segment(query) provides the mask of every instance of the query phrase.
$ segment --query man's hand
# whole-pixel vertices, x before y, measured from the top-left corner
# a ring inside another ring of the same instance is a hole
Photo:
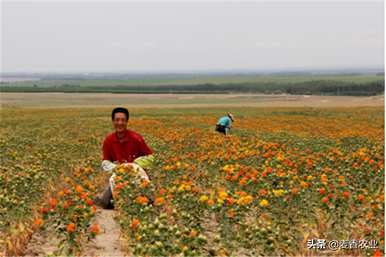
[[[102,170],[109,173],[113,173],[114,170],[117,165],[113,163],[112,162],[107,160],[103,160],[101,166]]]

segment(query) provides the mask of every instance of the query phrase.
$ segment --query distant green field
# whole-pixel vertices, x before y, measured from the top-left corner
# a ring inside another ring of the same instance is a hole
[[[212,76],[204,75],[191,75],[185,78],[169,76],[152,76],[125,80],[93,79],[75,80],[71,79],[67,80],[47,80],[31,81],[1,82],[0,91],[5,92],[102,92],[125,93],[235,93],[239,92],[244,93],[271,93],[304,94],[343,95],[371,95],[382,94],[384,91],[384,75],[344,75],[233,75]]]
[[[323,80],[324,81],[333,81],[353,83],[366,83],[379,81],[384,79],[384,76],[370,75],[300,75],[302,76],[294,75],[236,75],[232,76],[228,75],[218,76],[200,76],[202,75],[196,77],[192,76],[184,79],[180,78],[167,78],[163,77],[155,78],[153,77],[140,79],[118,80],[94,79],[96,80],[51,80],[29,81],[20,81],[8,83],[5,85],[15,87],[31,87],[35,85],[42,87],[51,87],[65,85],[88,87],[127,86],[162,86],[179,85],[210,84],[214,84],[253,83],[259,83],[285,84],[300,83]]]

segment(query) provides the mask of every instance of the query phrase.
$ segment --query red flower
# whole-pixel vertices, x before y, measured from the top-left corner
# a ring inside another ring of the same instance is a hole
[[[45,207],[41,207],[43,208],[40,208],[40,212],[43,214],[47,213],[49,210],[49,209]]]
[[[89,199],[87,199],[86,202],[87,205],[92,206],[93,204],[93,200]]]

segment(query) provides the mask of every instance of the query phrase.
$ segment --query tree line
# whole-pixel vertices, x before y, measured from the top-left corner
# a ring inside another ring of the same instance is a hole
[[[129,85],[95,86],[82,86],[79,84],[63,84],[41,87],[37,83],[32,86],[14,86],[2,83],[0,87],[1,92],[83,92],[87,92],[134,93],[211,93],[215,94],[222,93],[280,94],[315,95],[338,95],[361,96],[368,96],[382,94],[384,93],[384,80],[357,83],[353,81],[352,82],[331,80],[316,80],[300,82],[277,83],[273,82],[258,82],[224,83],[219,84],[209,83],[185,85],[161,85],[135,86]]]

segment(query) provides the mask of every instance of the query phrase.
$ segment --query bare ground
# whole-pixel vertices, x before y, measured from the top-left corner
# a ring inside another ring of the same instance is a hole
[[[99,224],[101,231],[94,239],[86,243],[82,248],[81,256],[125,256],[121,246],[121,234],[119,226],[114,219],[114,210],[98,209],[95,218],[95,222]],[[55,232],[50,230],[39,232],[34,234],[27,247],[25,253],[26,256],[45,256],[55,254],[58,248],[59,239],[55,236]]]
[[[11,107],[35,107],[39,108],[56,107],[103,107],[121,105],[129,107],[150,108],[157,108],[170,107],[175,108],[184,107],[214,107],[231,106],[240,107],[244,106],[253,107],[366,107],[384,106],[384,95],[365,97],[343,96],[319,96],[297,95],[269,95],[247,94],[122,94],[100,93],[0,93],[0,104],[2,108]]]
[[[114,219],[114,210],[98,209],[95,220],[101,227],[101,233],[85,247],[82,256],[126,256],[122,250],[120,236],[121,234],[119,226]]]

